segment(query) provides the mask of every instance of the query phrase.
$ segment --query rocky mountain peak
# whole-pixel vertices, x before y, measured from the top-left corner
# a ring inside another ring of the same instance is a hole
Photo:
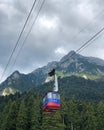
[[[72,58],[73,55],[76,55],[76,52],[75,51],[71,51],[61,59],[60,62],[65,62],[71,58]]]
[[[64,64],[69,63],[76,62],[76,64],[78,60],[79,61],[81,59],[85,59],[85,57],[79,54],[74,51],[70,51],[68,54],[63,57],[60,61],[61,64],[66,63]]]
[[[73,50],[69,52],[68,55],[69,56],[74,55],[72,54],[76,54],[77,53]]]
[[[13,72],[13,74],[11,76],[12,78],[17,79],[21,76],[20,75],[19,71],[17,71]]]

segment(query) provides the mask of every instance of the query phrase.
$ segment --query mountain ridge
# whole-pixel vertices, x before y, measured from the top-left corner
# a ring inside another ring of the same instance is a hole
[[[48,63],[47,65],[37,69],[28,74],[23,74],[18,71],[13,72],[4,82],[0,84],[0,91],[3,91],[3,89],[10,87],[20,91],[28,91],[34,87],[41,84],[45,84],[43,83],[45,82],[49,71],[51,71],[54,67],[59,75],[59,76],[68,75],[66,76],[72,75],[76,75],[80,74],[81,75],[87,79],[86,75],[104,75],[104,60],[98,58],[92,57],[86,57],[76,53],[75,51],[72,51],[60,59],[60,61],[53,61]]]

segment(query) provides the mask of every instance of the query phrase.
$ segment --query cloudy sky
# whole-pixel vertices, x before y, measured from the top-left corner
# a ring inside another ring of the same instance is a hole
[[[54,60],[59,60],[67,53],[72,50],[76,50],[96,33],[104,26],[104,0],[46,0],[33,27],[30,34],[27,39],[17,59],[16,59],[16,55],[17,55],[19,50],[23,44],[23,42],[35,19],[40,6],[43,0],[37,0],[36,5],[32,13],[28,23],[18,45],[10,63],[3,78],[3,80],[15,70],[18,70],[23,73],[29,73],[37,68],[45,65],[49,62]],[[0,0],[0,77],[7,63],[13,49],[27,17],[34,1],[35,0]],[[80,53],[83,55],[88,56],[98,57],[104,59],[104,32],[84,50]],[[14,66],[15,59],[17,60]]]

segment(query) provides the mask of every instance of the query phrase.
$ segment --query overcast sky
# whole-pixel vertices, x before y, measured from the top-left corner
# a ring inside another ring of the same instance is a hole
[[[37,68],[45,65],[51,61],[58,61],[66,54],[72,50],[76,50],[96,33],[104,26],[104,0],[46,0],[40,12],[39,16],[34,25],[29,36],[26,41],[18,58],[15,65],[13,65],[14,61],[19,49],[20,49],[24,39],[32,24],[39,9],[39,7],[43,0],[37,0],[37,2],[33,12],[24,32],[17,48],[3,78],[4,79],[9,75],[15,70],[18,70],[23,73],[29,73]],[[19,35],[27,17],[30,10],[34,1],[35,0],[0,0],[0,77],[5,67],[18,38]],[[94,41],[91,45],[81,52],[82,55],[89,56],[98,57],[104,59],[104,33],[102,33],[99,38]]]

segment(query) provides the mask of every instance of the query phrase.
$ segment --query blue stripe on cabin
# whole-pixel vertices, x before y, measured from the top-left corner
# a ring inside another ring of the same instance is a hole
[[[50,102],[57,103],[55,104],[60,104],[60,99],[55,99],[49,98],[44,101],[46,102],[43,102],[43,106],[45,106]]]

